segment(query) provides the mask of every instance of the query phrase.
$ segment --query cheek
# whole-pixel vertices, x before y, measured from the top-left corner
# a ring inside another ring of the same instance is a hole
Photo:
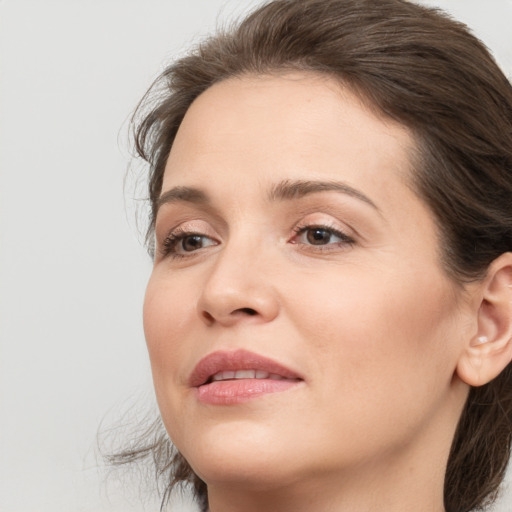
[[[437,387],[441,393],[442,386],[448,386],[456,364],[455,344],[450,344],[450,339],[457,335],[459,323],[455,298],[445,279],[436,273],[416,273],[393,275],[388,272],[359,272],[352,267],[333,280],[334,272],[326,279],[303,280],[304,289],[301,295],[301,307],[295,309],[294,322],[307,341],[306,350],[312,350],[311,359],[325,387],[331,382],[331,388],[346,391],[351,396],[380,403],[390,393],[400,394],[413,400]]]
[[[186,339],[186,334],[190,329],[190,319],[194,309],[190,307],[196,299],[191,287],[180,287],[178,283],[174,283],[169,279],[162,278],[157,271],[150,278],[146,291],[143,312],[144,329],[146,341],[150,358],[155,388],[158,397],[175,389],[186,379],[187,362],[191,355],[191,348],[181,341]]]
[[[187,380],[189,369],[193,367],[194,357],[194,348],[191,344],[190,333],[194,330],[191,324],[196,318],[194,306],[197,302],[197,297],[190,283],[186,286],[157,269],[155,269],[150,279],[146,290],[143,315],[145,336],[149,354],[155,393],[160,412],[167,431],[173,442],[180,446],[183,432],[188,432],[191,422],[187,422],[188,414],[184,406],[187,388],[184,384]]]
[[[455,366],[455,350],[446,341],[457,332],[457,315],[451,292],[437,279],[411,275],[402,281],[384,279],[376,274],[348,272],[343,279],[317,279],[306,285],[302,296],[303,308],[295,311],[294,322],[304,341],[304,345],[313,378],[310,383],[316,399],[301,424],[304,430],[320,432],[320,438],[332,440],[329,450],[334,462],[347,451],[346,439],[353,439],[356,456],[381,450],[388,446],[401,447],[406,439],[411,440],[416,433],[427,426],[447,398]]]
[[[457,310],[455,297],[446,279],[436,272],[413,272],[396,275],[389,270],[383,272],[351,267],[337,273],[332,271],[323,277],[317,275],[310,279],[306,278],[301,281],[301,292],[290,293],[289,307],[296,310],[295,320],[314,337],[325,342],[325,348],[332,347],[330,340],[340,338],[352,348],[368,351],[369,356],[374,350],[386,352],[393,348],[415,352],[429,349],[429,345],[425,343],[427,339],[431,340],[453,323]]]

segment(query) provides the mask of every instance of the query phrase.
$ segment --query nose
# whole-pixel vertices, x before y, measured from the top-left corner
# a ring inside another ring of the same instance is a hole
[[[234,246],[226,247],[216,255],[216,259],[210,268],[198,301],[198,312],[202,320],[208,325],[232,326],[244,322],[260,323],[271,322],[279,315],[279,301],[273,277],[275,272],[271,261],[265,261],[261,253],[256,250],[238,249]]]

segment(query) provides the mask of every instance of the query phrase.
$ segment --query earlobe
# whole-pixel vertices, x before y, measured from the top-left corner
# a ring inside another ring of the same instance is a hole
[[[487,274],[478,290],[480,297],[478,312],[477,331],[469,341],[458,362],[457,371],[459,378],[471,386],[480,386],[486,384],[499,375],[512,359],[512,252],[501,254],[490,266]]]
[[[484,335],[485,336],[478,336],[475,342],[476,345],[479,345],[490,342],[488,337]]]

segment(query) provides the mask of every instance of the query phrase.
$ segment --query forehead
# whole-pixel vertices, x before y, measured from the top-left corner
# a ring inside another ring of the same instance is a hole
[[[308,174],[302,178],[332,178],[334,174],[349,181],[376,178],[385,168],[391,168],[399,175],[404,175],[410,170],[409,151],[415,145],[411,133],[400,124],[378,117],[365,106],[358,96],[336,81],[328,77],[311,73],[289,73],[276,75],[234,77],[216,84],[199,96],[189,109],[180,127],[168,160],[164,180],[164,191],[168,183],[184,180],[201,183],[205,172],[211,177],[226,173],[229,169],[236,172],[238,179],[257,175],[260,180],[277,175],[281,178],[297,178],[296,173]]]

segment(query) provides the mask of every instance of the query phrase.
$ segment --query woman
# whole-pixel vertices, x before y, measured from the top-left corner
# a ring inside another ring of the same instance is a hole
[[[148,237],[155,258],[145,300],[144,323],[158,404],[166,431],[179,452],[171,458],[167,437],[159,437],[147,446],[121,454],[123,460],[152,455],[169,484],[192,481],[199,503],[213,511],[471,511],[493,499],[508,462],[511,430],[512,283],[512,88],[483,46],[463,26],[433,10],[400,0],[275,0],[254,12],[232,31],[213,37],[167,69],[139,107],[135,131],[137,151],[150,165],[149,190],[152,212]]]

